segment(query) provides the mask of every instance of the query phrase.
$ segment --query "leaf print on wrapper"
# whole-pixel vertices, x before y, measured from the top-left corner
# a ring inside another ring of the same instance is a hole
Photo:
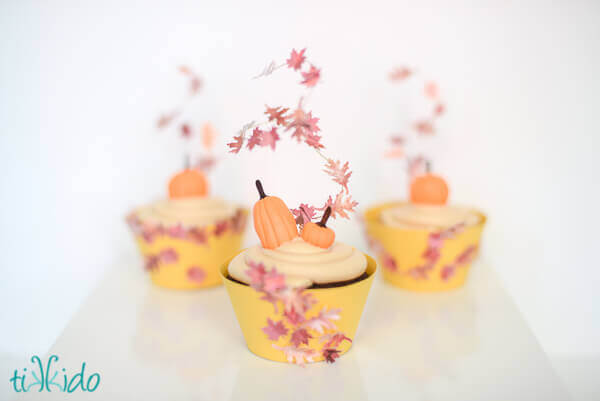
[[[200,267],[194,266],[187,269],[187,276],[188,280],[189,280],[196,283],[200,283],[204,281],[206,277],[206,273],[205,270]]]
[[[160,264],[171,264],[177,262],[178,258],[177,252],[172,248],[167,248],[162,250],[158,254],[150,255],[146,255],[145,258],[144,269],[147,271],[153,271],[159,268]]]
[[[240,234],[245,230],[246,220],[246,216],[242,210],[238,209],[234,215],[230,218],[216,222],[213,228],[197,227],[186,228],[180,223],[173,226],[164,227],[159,224],[153,224],[143,223],[134,212],[126,217],[126,221],[135,236],[139,236],[146,242],[150,244],[159,236],[166,236],[171,238],[189,241],[199,245],[208,245],[208,236],[213,235],[219,237],[228,233],[236,234]]]
[[[276,314],[280,316],[280,320],[268,318],[262,330],[269,340],[273,341],[272,347],[283,352],[288,362],[303,365],[307,362],[313,362],[315,357],[322,356],[324,360],[330,363],[335,361],[341,352],[337,347],[344,341],[353,342],[350,338],[338,331],[335,322],[341,318],[342,309],[323,307],[314,317],[307,316],[308,312],[313,305],[317,303],[313,296],[302,288],[289,288],[285,283],[285,276],[277,272],[276,268],[267,270],[263,264],[250,261],[246,273],[250,279],[250,286],[261,294],[261,299],[271,303]],[[314,338],[318,339],[321,348],[317,349],[309,346],[309,341]],[[283,338],[288,345],[281,346],[276,343]]]

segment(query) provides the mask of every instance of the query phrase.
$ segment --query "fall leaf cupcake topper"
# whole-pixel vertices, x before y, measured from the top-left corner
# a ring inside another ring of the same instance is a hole
[[[417,119],[412,123],[405,134],[396,134],[391,136],[390,141],[391,146],[385,153],[385,157],[396,159],[405,159],[407,163],[407,172],[410,184],[410,198],[413,203],[428,204],[445,204],[448,197],[448,187],[444,179],[431,173],[432,162],[422,154],[407,154],[406,150],[409,140],[432,136],[436,134],[435,126],[438,120],[444,113],[446,108],[439,95],[438,85],[434,82],[428,81],[423,83],[423,93],[426,99],[432,104],[430,115]],[[403,82],[416,75],[415,70],[405,67],[396,67],[389,75],[390,80],[396,82]]]
[[[181,66],[177,69],[188,80],[188,95],[179,105],[168,112],[162,113],[158,119],[156,127],[160,130],[165,130],[177,126],[180,137],[188,143],[188,149],[185,159],[185,165],[183,170],[175,175],[169,182],[169,197],[173,199],[192,196],[206,196],[208,192],[208,181],[205,174],[215,166],[217,160],[213,153],[216,131],[210,122],[205,122],[201,124],[192,123],[184,117],[186,109],[190,108],[192,102],[202,90],[203,82],[199,75],[187,66]],[[196,137],[200,137],[197,143],[202,149],[202,153],[191,162],[191,158],[193,141]]]
[[[319,219],[317,214],[320,210],[324,214],[329,207],[331,218],[343,217],[349,220],[349,213],[354,211],[358,203],[352,199],[348,187],[348,182],[352,173],[347,162],[332,159],[323,154],[325,147],[321,142],[319,119],[305,108],[305,97],[301,95],[295,108],[279,106],[273,107],[266,105],[265,110],[266,120],[261,122],[252,121],[244,125],[228,145],[231,153],[238,153],[245,147],[249,152],[257,148],[267,147],[276,150],[277,142],[281,140],[281,136],[288,133],[299,143],[303,143],[313,149],[325,162],[323,171],[339,186],[339,190],[333,195],[329,196],[322,206],[312,206],[307,203],[302,203],[296,208],[291,210],[295,219],[295,224],[301,227],[315,219]],[[306,88],[313,89],[321,80],[321,70],[307,60],[306,49],[298,51],[294,49],[285,63],[270,62],[254,79],[271,75],[276,71],[285,67],[300,74],[301,78],[299,84]]]

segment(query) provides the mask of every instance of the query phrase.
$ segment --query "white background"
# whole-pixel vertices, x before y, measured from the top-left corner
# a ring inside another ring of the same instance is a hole
[[[316,154],[287,140],[275,154],[265,149],[243,156],[226,155],[225,144],[242,124],[261,115],[263,104],[292,103],[301,92],[297,76],[286,69],[265,80],[249,80],[272,59],[283,63],[291,48],[308,47],[309,58],[323,70],[323,80],[311,96],[309,108],[319,117],[324,141],[331,156],[351,161],[351,189],[362,208],[375,202],[405,196],[402,165],[381,158],[386,139],[419,110],[416,86],[391,84],[386,76],[394,65],[416,66],[424,78],[437,80],[449,110],[441,120],[439,137],[429,147],[436,169],[449,178],[453,202],[477,205],[489,215],[481,256],[494,266],[546,351],[556,356],[600,355],[600,318],[597,291],[600,280],[598,158],[600,122],[600,4],[592,2],[419,2],[332,2],[306,1],[295,3],[251,1],[230,2],[2,2],[0,6],[0,220],[0,354],[29,354],[46,350],[105,270],[136,250],[122,218],[132,206],[163,196],[167,178],[181,165],[182,146],[176,132],[156,132],[156,116],[178,103],[186,91],[175,66],[186,64],[198,70],[206,80],[205,90],[189,110],[192,121],[211,120],[221,133],[218,148],[223,159],[211,178],[213,193],[249,205],[255,198],[252,182],[256,176],[293,206],[302,200],[319,203],[335,188],[321,172]],[[356,220],[335,225],[340,239],[364,246]],[[254,233],[249,231],[248,244],[257,241]]]

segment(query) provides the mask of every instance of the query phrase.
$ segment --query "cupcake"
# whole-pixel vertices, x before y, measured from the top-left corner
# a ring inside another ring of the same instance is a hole
[[[432,162],[422,155],[408,156],[406,151],[407,137],[395,136],[392,140],[392,148],[385,155],[392,158],[408,159],[409,200],[381,204],[368,209],[365,214],[366,234],[371,248],[378,256],[383,269],[383,277],[386,282],[402,288],[417,291],[442,291],[462,286],[466,279],[470,266],[478,251],[480,238],[486,217],[475,208],[455,205],[448,205],[449,187],[445,179],[431,171]],[[439,98],[437,87],[433,82],[425,83],[425,97],[433,103],[433,114],[428,118],[416,121],[412,126],[415,136],[413,143],[435,135],[435,123],[444,111],[443,103]],[[391,75],[394,80],[403,80],[412,75],[411,69],[401,68],[396,70],[404,73]]]
[[[250,150],[268,147],[275,149],[281,133],[289,131],[298,142],[314,149],[320,157],[326,160],[324,171],[339,185],[339,192],[329,197],[321,208],[304,203],[291,210],[280,198],[266,194],[260,181],[256,181],[259,198],[253,209],[254,228],[261,243],[244,251],[221,266],[221,273],[249,350],[260,357],[276,361],[302,364],[319,361],[333,362],[351,347],[376,269],[375,261],[352,246],[336,241],[335,232],[328,226],[330,219],[347,218],[357,205],[349,193],[348,182],[351,175],[348,164],[326,157],[319,134],[318,119],[307,109],[302,96],[295,110],[283,107],[267,107],[268,122],[258,125],[254,123],[246,124],[229,145],[232,153],[239,153],[242,148]],[[298,52],[293,50],[286,64],[289,69],[300,72],[303,78],[300,84],[311,88],[319,82],[320,70],[313,65],[302,70],[306,58],[304,49]],[[260,75],[267,75],[273,72],[268,69]]]
[[[144,259],[144,268],[149,274],[152,281],[159,286],[177,289],[193,289],[218,285],[221,281],[218,271],[219,266],[226,260],[237,253],[241,248],[247,213],[242,207],[217,197],[207,196],[204,174],[195,170],[185,169],[171,179],[169,187],[169,198],[161,200],[136,208],[127,218]]]
[[[193,124],[185,120],[181,110],[176,110],[160,117],[157,125],[160,130],[176,126],[182,139],[187,142],[188,150],[184,169],[173,176],[168,183],[168,197],[136,208],[127,217],[127,221],[134,235],[144,260],[144,269],[148,272],[153,283],[159,286],[176,289],[194,289],[219,285],[221,281],[218,269],[223,262],[240,251],[248,211],[241,206],[218,197],[209,195],[209,183],[206,173],[215,163],[216,159],[211,152],[216,132],[210,123],[204,123],[197,132],[193,128]],[[179,71],[188,79],[192,96],[186,96],[187,101],[197,94],[201,87],[201,80],[189,67],[180,67]],[[189,145],[197,133],[200,139],[192,143],[202,144],[203,152],[191,165]]]
[[[328,207],[319,223],[306,222],[299,236],[293,215],[281,199],[261,193],[261,199],[254,206],[254,226],[262,244],[247,249],[222,266],[221,272],[248,347],[256,355],[270,360],[303,364],[307,362],[325,361],[332,362],[351,347],[376,269],[375,261],[352,246],[335,241],[335,233],[325,225],[332,210]],[[261,184],[257,180],[257,185],[262,192]]]

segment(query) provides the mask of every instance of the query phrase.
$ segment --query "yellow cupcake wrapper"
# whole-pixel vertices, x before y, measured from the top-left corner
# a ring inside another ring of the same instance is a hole
[[[232,218],[201,227],[193,227],[185,228],[180,224],[169,228],[154,224],[148,224],[140,220],[135,213],[128,215],[127,221],[135,236],[136,241],[144,259],[144,269],[149,272],[152,282],[159,286],[175,289],[195,289],[215,286],[222,283],[218,270],[223,261],[238,253],[241,249],[243,234],[249,210],[239,209]]]
[[[441,231],[434,231],[422,229],[406,229],[384,225],[380,217],[383,210],[406,204],[402,202],[394,202],[376,206],[367,210],[364,216],[367,239],[372,250],[376,253],[383,268],[383,277],[386,282],[405,289],[416,291],[443,291],[459,287],[464,284],[471,264],[477,253],[482,232],[486,219],[484,214],[477,212],[480,218],[477,224],[467,226],[460,224]]]
[[[366,254],[367,262],[366,278],[350,284],[337,287],[310,289],[288,288],[285,284],[285,277],[274,268],[268,270],[261,264],[250,264],[248,273],[252,280],[251,286],[232,280],[228,275],[229,261],[222,265],[220,271],[249,350],[260,357],[275,361],[301,364],[320,361],[332,362],[350,349],[376,270],[376,262]]]

